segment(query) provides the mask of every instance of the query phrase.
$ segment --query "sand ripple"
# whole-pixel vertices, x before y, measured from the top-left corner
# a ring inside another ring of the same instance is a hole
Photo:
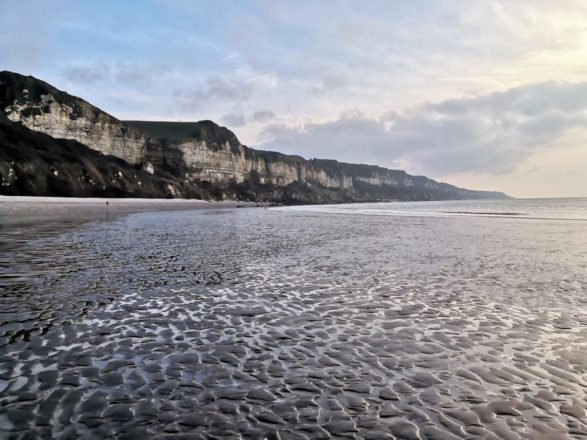
[[[584,225],[499,219],[373,218],[250,210],[209,212],[175,212],[142,214],[34,239],[6,242],[8,251],[1,253],[0,340],[0,432],[11,438],[208,438],[529,439],[587,438],[587,232]]]

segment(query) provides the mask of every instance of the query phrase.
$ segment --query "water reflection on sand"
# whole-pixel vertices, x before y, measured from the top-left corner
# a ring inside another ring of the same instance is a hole
[[[587,225],[568,222],[509,219],[358,216],[258,209],[142,213],[46,234],[4,235],[0,256],[2,267],[0,306],[0,429],[14,438],[47,437],[82,438],[181,438],[299,438],[498,439],[587,437]]]

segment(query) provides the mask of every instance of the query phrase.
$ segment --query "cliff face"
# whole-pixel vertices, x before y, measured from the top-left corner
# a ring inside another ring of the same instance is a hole
[[[125,125],[115,118],[79,98],[67,94],[42,81],[10,72],[0,72],[0,106],[10,121],[22,123],[26,127],[59,139],[72,139],[104,154],[117,156],[131,164],[136,164],[141,162],[145,154],[147,139],[141,132]]]
[[[3,127],[5,131],[22,132],[26,129],[46,134],[54,139],[67,139],[96,152],[122,159],[131,169],[141,173],[141,183],[146,180],[153,183],[151,193],[159,196],[223,198],[304,203],[366,201],[386,199],[403,200],[431,200],[505,197],[502,193],[470,191],[419,176],[412,176],[402,171],[366,165],[346,164],[331,160],[306,160],[301,157],[251,149],[241,144],[231,131],[210,121],[187,123],[136,121],[120,121],[88,103],[59,90],[42,81],[10,72],[0,72],[0,118],[4,118]],[[8,166],[0,164],[1,191],[9,193]],[[137,177],[127,192],[135,195],[144,193]],[[92,156],[83,149],[84,158]],[[69,152],[74,144],[68,144]],[[80,195],[73,189],[72,195]]]
[[[104,155],[74,140],[56,139],[42,133],[36,132],[0,116],[0,194],[11,195],[75,196],[86,197],[123,197],[127,196],[140,197],[163,198],[173,197],[177,190],[175,180],[153,175],[114,156]],[[182,186],[181,191],[188,196],[208,199],[209,195],[194,188]]]

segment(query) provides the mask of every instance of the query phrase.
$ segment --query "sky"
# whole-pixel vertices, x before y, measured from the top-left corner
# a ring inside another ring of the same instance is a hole
[[[183,0],[22,1],[0,0],[0,68],[38,77],[97,106],[120,119],[187,121],[210,119],[233,130],[244,145],[314,158],[327,158],[402,169],[468,188],[504,191],[515,197],[587,197],[587,3],[583,0],[362,0],[248,0],[193,1]]]

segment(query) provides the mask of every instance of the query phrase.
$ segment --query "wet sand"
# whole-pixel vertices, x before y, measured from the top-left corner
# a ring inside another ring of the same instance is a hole
[[[153,211],[186,210],[211,209],[258,206],[258,204],[250,202],[224,201],[210,201],[190,199],[154,199],[110,198],[80,198],[46,197],[0,196],[0,226],[17,225],[31,225],[56,221],[72,221],[103,220],[131,213]]]
[[[420,439],[587,439],[587,232],[584,225],[558,221],[523,222],[518,219],[361,217],[258,209],[138,213],[31,239],[22,238],[10,253],[1,251],[0,345],[0,433],[10,438],[256,438],[305,439],[323,438]]]

